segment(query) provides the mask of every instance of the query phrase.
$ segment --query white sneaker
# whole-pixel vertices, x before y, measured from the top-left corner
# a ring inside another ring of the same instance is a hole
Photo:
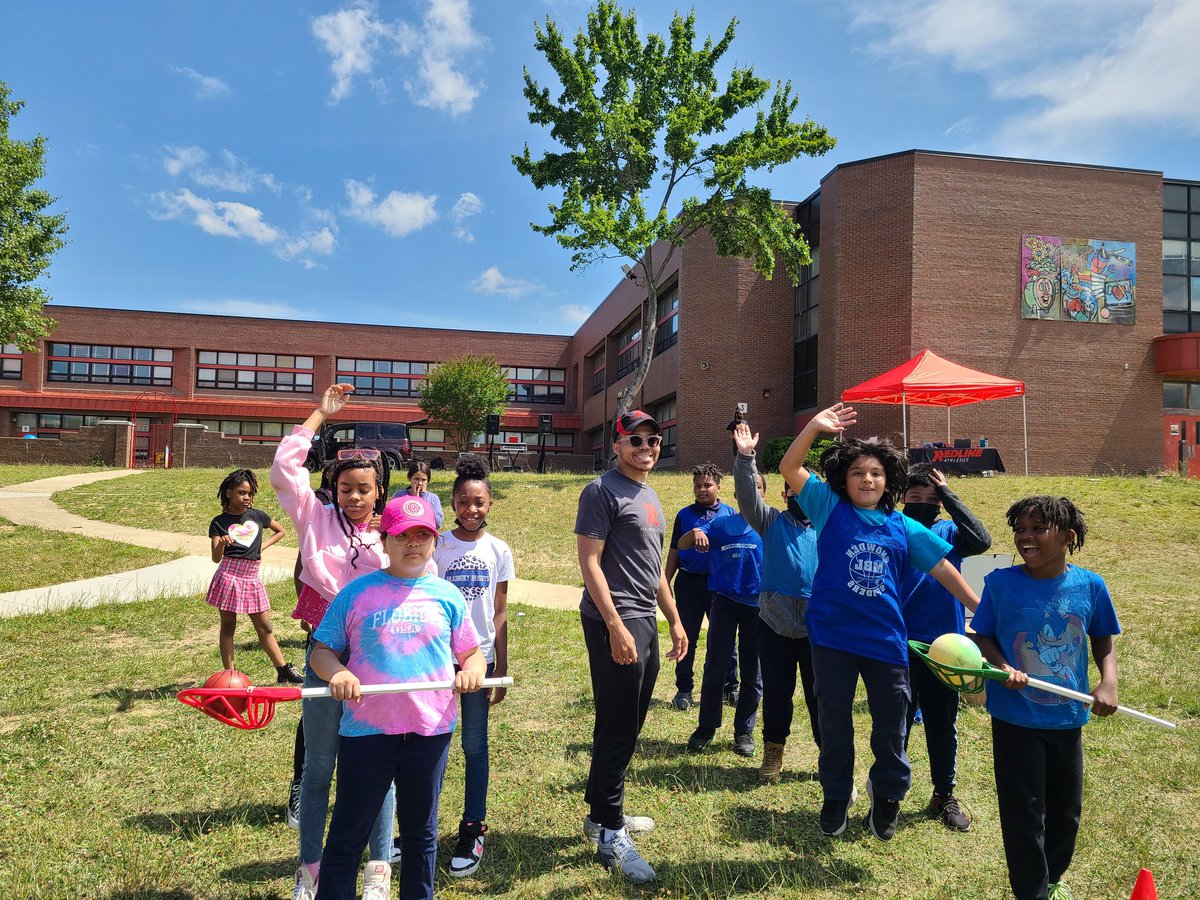
[[[654,830],[655,823],[652,818],[644,816],[633,816],[625,815],[623,824],[626,831],[632,834],[640,834]],[[584,835],[595,845],[599,843],[601,832],[601,825],[591,820],[589,816],[585,816],[583,823]]]
[[[623,828],[613,834],[611,840],[600,842],[597,847],[597,858],[604,865],[619,872],[632,882],[638,884],[647,882],[655,878],[655,871],[639,853],[626,829]]]
[[[362,874],[362,889],[361,900],[391,900],[391,867],[389,863],[381,860],[367,862]]]
[[[296,881],[294,891],[292,895],[292,900],[315,900],[317,889],[317,881],[310,875],[307,867],[302,864],[298,869],[296,873]]]

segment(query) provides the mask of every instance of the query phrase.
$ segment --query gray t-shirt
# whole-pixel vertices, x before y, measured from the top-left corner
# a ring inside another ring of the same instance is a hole
[[[622,619],[654,617],[661,574],[663,541],[666,531],[662,509],[656,492],[645,483],[632,480],[615,468],[606,472],[586,486],[580,496],[575,530],[575,534],[606,541],[599,561],[617,612]],[[595,619],[603,618],[585,587],[580,607],[581,613]]]

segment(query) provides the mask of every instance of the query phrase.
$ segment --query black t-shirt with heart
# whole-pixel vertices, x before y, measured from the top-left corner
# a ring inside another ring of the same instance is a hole
[[[212,519],[209,529],[209,538],[228,535],[233,538],[233,542],[224,547],[224,557],[249,560],[259,560],[261,556],[261,547],[264,530],[269,528],[271,517],[261,510],[250,508],[240,515],[224,513]]]

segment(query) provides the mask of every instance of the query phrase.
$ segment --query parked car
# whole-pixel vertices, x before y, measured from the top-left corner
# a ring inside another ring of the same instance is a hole
[[[405,469],[412,460],[420,457],[413,452],[407,425],[424,425],[427,418],[409,423],[359,422],[342,422],[326,423],[314,436],[312,446],[305,464],[311,471],[318,471],[327,463],[336,459],[339,450],[357,447],[367,447],[379,449],[386,456],[393,471]],[[442,468],[441,458],[434,458],[430,464],[435,468]]]

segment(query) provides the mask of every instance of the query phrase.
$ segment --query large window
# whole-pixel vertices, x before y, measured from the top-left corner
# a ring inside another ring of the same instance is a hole
[[[587,358],[587,369],[590,379],[592,396],[601,392],[606,388],[606,362],[605,349],[603,344],[599,350]]]
[[[313,356],[225,351],[201,350],[197,352],[197,388],[207,389],[310,393],[313,389]]]
[[[66,343],[51,343],[48,358],[47,380],[51,382],[69,382],[130,385],[171,386],[173,373],[173,350],[162,348]]]
[[[355,385],[357,395],[366,396],[405,397],[416,398],[421,396],[426,376],[434,363],[422,361],[409,361],[337,358],[337,381]]]
[[[1163,406],[1168,409],[1189,410],[1195,411],[1200,409],[1200,384],[1193,383],[1163,382]]]
[[[677,404],[675,396],[671,396],[655,405],[653,415],[662,429],[662,448],[660,454],[660,459],[673,459],[676,455],[677,427]]]
[[[237,420],[189,419],[185,418],[178,421],[182,424],[200,424],[206,426],[209,431],[221,433],[229,437],[238,437],[245,443],[270,444],[277,443],[283,435],[290,433],[294,423]]]
[[[56,438],[64,431],[76,431],[85,426],[95,426],[101,417],[97,415],[68,414],[36,412],[13,413],[13,420],[16,432],[24,434],[35,434],[43,438]]]
[[[677,343],[679,332],[679,296],[678,287],[676,286],[659,298],[657,306],[655,349],[656,356]]]
[[[632,372],[637,368],[640,357],[642,332],[640,319],[625,328],[621,333],[617,342],[619,348],[617,362],[616,378],[619,379]]]
[[[818,379],[817,362],[819,314],[819,250],[812,249],[812,263],[802,269],[801,280],[795,291],[795,315],[793,383],[793,408],[799,410],[817,406]]]
[[[1164,204],[1162,253],[1163,259],[1163,277],[1162,288],[1164,333],[1200,332],[1200,184],[1164,182],[1163,195]]]
[[[506,367],[504,373],[509,382],[508,402],[528,404],[552,404],[561,405],[565,403],[565,385],[566,369],[521,367]]]
[[[408,427],[408,435],[413,448],[428,450],[445,450],[446,439],[444,429],[435,427]]]
[[[539,441],[539,431],[524,431],[504,430],[494,437],[495,447],[521,445],[528,449],[536,451]],[[544,435],[544,445],[547,453],[571,453],[574,449],[574,438],[572,433],[556,433]],[[476,434],[471,437],[475,449],[486,452],[487,446],[487,436],[483,434]]]
[[[20,380],[22,376],[22,362],[23,358],[19,347],[14,344],[3,344],[0,348],[0,379],[9,380]]]
[[[590,430],[587,436],[593,462],[593,468],[598,471],[607,468],[607,457],[605,437],[606,433],[606,426]]]

